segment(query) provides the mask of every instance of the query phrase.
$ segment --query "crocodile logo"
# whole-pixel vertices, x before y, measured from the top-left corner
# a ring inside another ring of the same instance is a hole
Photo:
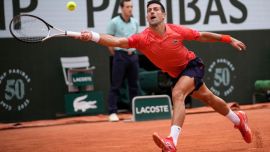
[[[80,109],[83,112],[87,111],[89,109],[97,109],[97,104],[96,106],[97,101],[96,100],[92,101],[86,101],[86,100],[88,96],[89,95],[83,95],[85,96],[81,96],[74,99],[73,106],[75,112],[79,111]]]

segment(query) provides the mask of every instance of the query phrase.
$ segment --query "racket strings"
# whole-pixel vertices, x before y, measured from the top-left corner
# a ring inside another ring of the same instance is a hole
[[[14,20],[13,21],[12,29],[11,30],[15,37],[23,41],[28,42],[38,42],[43,40],[48,35],[49,31],[48,27],[45,23],[38,19],[31,16],[20,16],[20,17]]]

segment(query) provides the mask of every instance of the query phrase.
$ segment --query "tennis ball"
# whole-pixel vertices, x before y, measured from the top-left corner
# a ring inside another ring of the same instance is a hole
[[[76,9],[77,5],[74,1],[69,1],[66,6],[69,11],[74,11]]]

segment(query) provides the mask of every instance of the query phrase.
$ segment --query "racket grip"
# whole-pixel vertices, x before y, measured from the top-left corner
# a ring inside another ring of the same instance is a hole
[[[77,37],[81,36],[81,32],[78,32],[66,31],[66,35],[72,37]]]

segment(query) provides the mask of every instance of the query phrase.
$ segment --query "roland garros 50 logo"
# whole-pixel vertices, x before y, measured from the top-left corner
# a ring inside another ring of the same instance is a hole
[[[209,66],[208,71],[210,73],[210,77],[212,78],[207,77],[210,81],[210,90],[215,94],[219,96],[227,96],[233,92],[234,88],[232,81],[237,77],[235,76],[234,75],[235,68],[234,65],[228,60],[223,58],[219,58],[212,62],[213,63]]]
[[[23,71],[19,69],[9,69],[9,70],[5,72],[0,75],[0,109],[3,109],[9,111],[20,111],[24,109],[29,105],[30,101],[26,96],[29,91],[30,91],[30,87],[29,87],[31,80],[27,74]]]

